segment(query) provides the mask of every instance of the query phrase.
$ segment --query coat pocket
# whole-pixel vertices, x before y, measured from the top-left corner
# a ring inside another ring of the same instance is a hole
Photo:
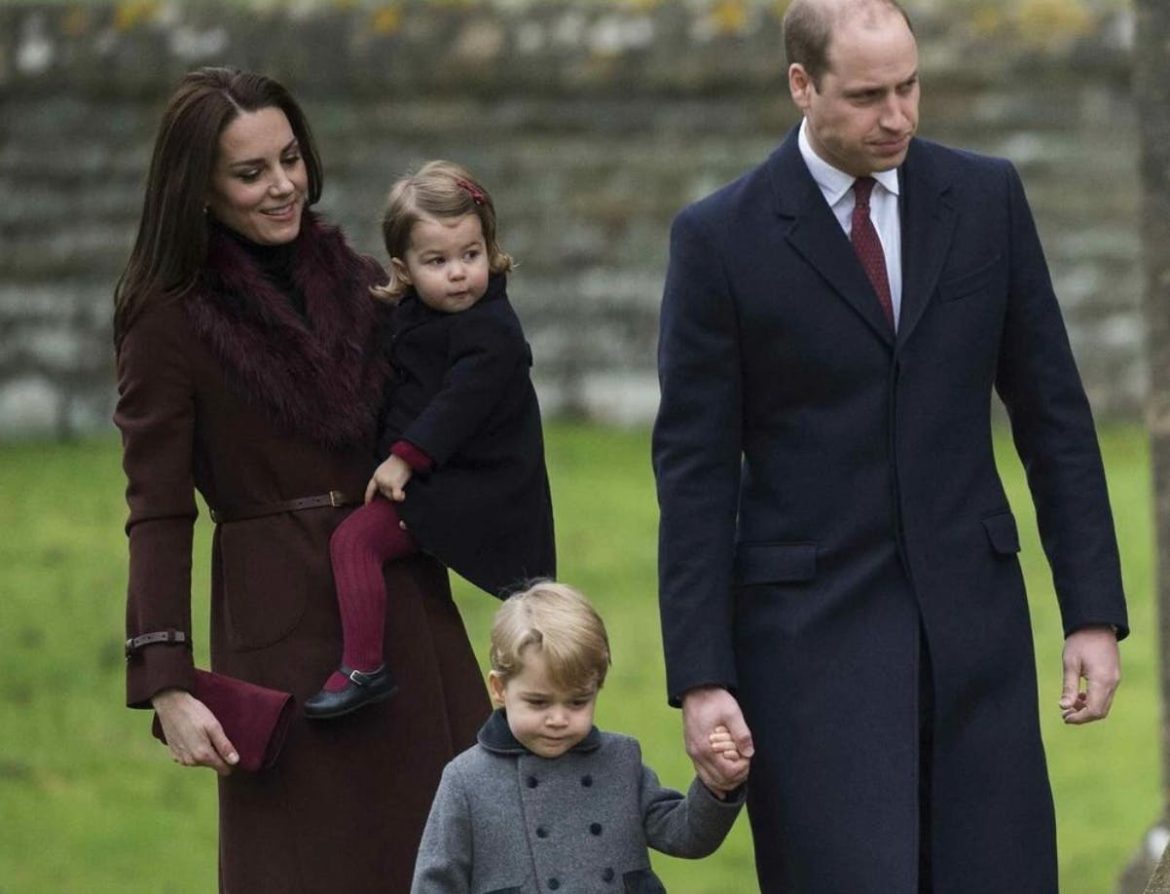
[[[944,302],[962,299],[978,291],[996,279],[998,271],[1001,267],[1001,256],[997,255],[989,260],[971,269],[965,270],[950,276],[940,282],[938,288],[939,297]]]
[[[1018,531],[1014,517],[1010,511],[1005,511],[983,518],[982,522],[992,547],[995,552],[1002,555],[1010,555],[1020,552],[1020,545]]]
[[[509,888],[495,889],[489,892],[485,892],[485,894],[522,894],[522,889],[519,887],[507,887]]]
[[[222,593],[229,643],[233,649],[246,650],[266,647],[282,640],[298,625],[305,611],[309,583],[307,568],[298,558],[312,556],[325,548],[320,542],[316,542],[298,525],[266,518],[221,524],[218,531],[222,573]]]
[[[623,889],[626,894],[666,894],[666,889],[661,881],[651,869],[642,869],[623,873]]]
[[[816,572],[816,544],[812,542],[790,542],[786,543],[742,543],[737,546],[735,558],[734,573],[736,584],[742,586],[761,584],[802,582],[812,580]]]

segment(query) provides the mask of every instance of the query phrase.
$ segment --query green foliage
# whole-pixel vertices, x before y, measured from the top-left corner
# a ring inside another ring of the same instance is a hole
[[[0,894],[91,892],[204,894],[215,889],[215,785],[211,773],[177,769],[148,732],[149,714],[123,709],[121,641],[124,585],[123,488],[116,443],[105,440],[91,443],[0,445],[0,565],[4,570],[3,621],[0,625],[0,797],[5,825],[0,840]],[[998,442],[1009,493],[1021,524],[1024,560],[1033,608],[1045,733],[1060,825],[1062,889],[1067,894],[1096,894],[1108,890],[1146,827],[1160,812],[1150,487],[1145,439],[1137,428],[1105,431],[1103,440],[1120,537],[1135,636],[1123,647],[1126,678],[1109,722],[1078,730],[1062,727],[1056,705],[1060,684],[1060,631],[1051,582],[1041,554],[1022,477],[1005,438]],[[683,788],[692,774],[682,748],[678,714],[666,706],[655,593],[656,509],[646,432],[557,425],[548,434],[562,576],[591,595],[608,621],[616,662],[599,704],[599,724],[636,735],[665,783]],[[745,817],[720,853],[698,862],[656,857],[656,866],[674,894],[738,894],[755,890]],[[456,580],[457,597],[482,660],[493,601]],[[195,561],[196,631],[205,630],[209,525],[200,520]],[[196,643],[205,661],[206,641]]]

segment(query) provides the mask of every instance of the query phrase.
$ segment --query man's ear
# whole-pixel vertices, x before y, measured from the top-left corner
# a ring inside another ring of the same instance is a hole
[[[788,82],[791,96],[793,101],[802,111],[806,111],[811,101],[811,95],[816,89],[809,74],[801,63],[792,63],[788,69]]]
[[[488,685],[492,700],[496,707],[502,707],[504,704],[504,698],[505,682],[503,676],[498,672],[493,670],[489,672],[488,681]]]

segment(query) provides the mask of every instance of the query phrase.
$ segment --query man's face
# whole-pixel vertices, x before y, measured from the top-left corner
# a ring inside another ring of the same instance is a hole
[[[828,53],[829,66],[816,87],[801,64],[789,66],[789,84],[793,99],[808,121],[807,132],[812,148],[824,161],[856,178],[895,168],[904,160],[911,138],[917,130],[919,92],[917,43],[901,15],[894,10],[882,11],[838,23],[833,30]]]

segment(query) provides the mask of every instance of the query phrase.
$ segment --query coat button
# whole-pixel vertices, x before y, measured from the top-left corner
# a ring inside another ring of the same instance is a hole
[[[548,830],[544,827],[538,827],[536,830],[536,834],[538,838],[544,839],[548,837]]]
[[[551,890],[556,890],[560,887],[560,883],[557,878],[553,877],[548,880],[547,887]]]
[[[589,830],[593,836],[599,836],[602,831],[602,827],[600,823],[595,822],[590,825]]]
[[[612,867],[607,867],[602,874],[602,880],[607,883],[614,881],[615,873]]]
[[[582,776],[580,782],[583,787],[591,787],[593,783],[592,775],[587,774]]]
[[[533,776],[529,776],[526,781],[527,787],[534,790],[538,785],[538,780]]]

